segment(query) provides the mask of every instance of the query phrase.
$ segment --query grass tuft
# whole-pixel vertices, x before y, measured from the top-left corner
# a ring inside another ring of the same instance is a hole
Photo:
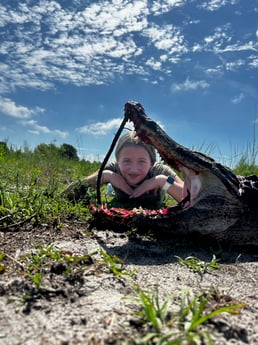
[[[156,290],[154,293],[147,292],[137,285],[133,290],[136,296],[134,300],[140,308],[137,315],[141,322],[137,323],[141,325],[141,331],[142,335],[134,338],[124,343],[124,345],[180,345],[184,344],[195,345],[205,344],[210,345],[214,344],[212,337],[207,326],[209,320],[223,313],[238,314],[245,305],[241,303],[229,305],[223,305],[217,308],[217,298],[215,304],[213,288],[209,292],[194,293],[191,289],[182,290],[170,296],[161,302]]]

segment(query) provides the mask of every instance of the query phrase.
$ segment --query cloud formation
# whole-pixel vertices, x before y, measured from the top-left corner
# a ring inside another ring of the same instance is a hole
[[[31,107],[20,101],[21,97],[15,97],[19,91],[27,91],[58,92],[59,87],[110,85],[125,80],[125,88],[132,75],[135,80],[135,86],[139,81],[148,86],[158,85],[166,89],[169,98],[174,93],[188,93],[192,95],[196,92],[214,91],[213,87],[218,80],[240,80],[239,84],[231,87],[235,90],[228,96],[228,103],[238,104],[249,97],[257,98],[257,90],[249,83],[234,77],[244,72],[253,76],[257,74],[258,63],[257,20],[250,26],[246,18],[253,18],[258,12],[258,5],[252,0],[250,6],[243,0],[152,0],[108,0],[94,1],[76,0],[70,2],[66,0],[27,0],[22,2],[5,0],[1,0],[0,7],[0,115],[11,118],[28,131],[37,136],[43,134],[67,139],[69,133],[56,128],[62,123],[54,122],[48,112],[53,113],[53,109],[44,99],[40,104],[45,106]],[[88,134],[92,136],[103,136],[117,130],[122,119],[115,118],[107,120],[92,122],[76,129],[77,133]],[[6,131],[6,124],[2,123],[0,130]],[[55,121],[59,115],[56,109]]]
[[[245,97],[243,93],[241,92],[239,95],[231,99],[231,101],[233,104],[237,104],[241,103],[241,102]]]
[[[105,135],[110,131],[118,129],[122,121],[122,119],[120,118],[115,118],[104,122],[98,122],[87,125],[84,126],[76,129],[79,133],[85,134],[98,135],[98,136]]]
[[[210,0],[208,1],[204,1],[201,5],[200,3],[199,7],[205,9],[209,11],[215,11],[219,9],[223,6],[228,5],[228,4],[233,5],[237,3],[237,0]]]
[[[171,91],[174,92],[187,91],[191,91],[199,89],[205,89],[209,87],[209,84],[204,80],[191,80],[188,78],[182,83],[172,83],[171,87]]]
[[[1,32],[3,39],[0,46],[0,68],[1,82],[0,93],[6,93],[17,88],[29,88],[45,90],[55,87],[55,82],[68,83],[79,86],[108,84],[117,76],[121,76],[135,74],[147,80],[154,81],[152,74],[160,72],[160,76],[170,74],[174,66],[183,62],[187,64],[191,62],[190,54],[199,54],[203,52],[218,54],[226,54],[241,51],[248,54],[248,64],[247,57],[243,57],[243,66],[257,68],[257,59],[256,54],[258,47],[256,38],[257,33],[245,38],[240,42],[234,29],[230,23],[215,28],[207,34],[200,34],[197,41],[191,42],[190,38],[192,26],[196,31],[201,24],[199,20],[192,19],[188,0],[172,0],[147,2],[147,0],[119,0],[86,2],[79,0],[70,4],[55,0],[38,2],[34,0],[29,0],[25,2],[13,4],[7,0],[0,4],[0,24]],[[204,11],[217,11],[225,5],[234,5],[237,0],[209,0],[197,5]],[[180,25],[167,23],[159,18],[170,11],[174,16],[181,15],[183,10],[185,19]],[[231,63],[234,63],[233,55],[230,55]],[[213,63],[208,68],[215,68]]]
[[[44,113],[44,109],[37,107],[30,109],[27,107],[21,105],[17,105],[15,102],[8,98],[2,97],[0,95],[0,112],[4,114],[5,115],[20,119],[27,119],[32,117],[33,116],[38,115]]]
[[[58,129],[50,130],[47,126],[43,126],[39,125],[37,121],[33,120],[28,120],[26,121],[21,121],[22,125],[28,127],[28,132],[35,135],[46,134],[50,135],[49,134],[57,136],[63,139],[67,138],[69,134],[69,133],[65,131],[61,131]]]
[[[95,136],[103,136],[108,134],[112,131],[116,132],[116,131],[120,126],[123,120],[122,118],[114,118],[103,122],[99,122],[91,123],[89,124],[76,129],[76,131],[82,134],[89,134]],[[134,128],[132,123],[131,122],[127,122],[125,126],[126,129],[133,130]]]

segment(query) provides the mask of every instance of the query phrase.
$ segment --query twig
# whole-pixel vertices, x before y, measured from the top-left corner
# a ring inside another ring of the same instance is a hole
[[[6,253],[3,254],[10,259],[18,265],[24,269],[24,268],[23,264],[10,255]]]
[[[1,219],[0,217],[0,221],[2,221],[6,219],[11,217],[11,215],[9,214],[5,216],[4,215]]]
[[[20,226],[31,220],[32,218],[36,216],[36,213],[34,213],[34,214],[24,220],[20,221],[20,222],[4,226],[0,226],[0,231],[4,232],[10,230],[8,229],[12,229]]]
[[[100,184],[102,173],[109,158],[121,133],[124,128],[125,125],[128,120],[128,118],[126,114],[117,132],[105,157],[102,163],[98,173],[97,182],[97,202],[99,207],[101,204],[101,199]]]

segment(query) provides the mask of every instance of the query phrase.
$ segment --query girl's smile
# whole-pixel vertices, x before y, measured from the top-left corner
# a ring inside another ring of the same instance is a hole
[[[148,151],[143,147],[131,146],[127,146],[122,148],[119,154],[117,161],[121,174],[125,179],[129,185],[133,187],[140,183],[146,176],[148,172],[152,166],[152,163]]]

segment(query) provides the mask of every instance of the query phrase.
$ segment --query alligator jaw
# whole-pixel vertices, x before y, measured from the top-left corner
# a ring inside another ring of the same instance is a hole
[[[133,122],[137,135],[145,142],[153,145],[158,151],[162,159],[170,166],[182,172],[184,180],[184,199],[177,205],[159,210],[150,210],[142,209],[128,210],[112,208],[91,206],[91,212],[94,216],[93,226],[106,226],[118,231],[125,230],[129,228],[146,229],[151,230],[158,235],[166,234],[170,237],[186,237],[196,238],[196,233],[201,235],[205,238],[219,240],[230,245],[243,247],[257,251],[258,245],[258,194],[249,199],[243,196],[244,186],[233,173],[209,157],[198,152],[194,152],[180,145],[173,140],[152,120],[145,113],[140,103],[130,101],[125,104],[125,118]]]
[[[148,117],[140,103],[130,101],[125,104],[125,116],[134,123],[135,130],[138,136],[145,142],[154,146],[158,151],[162,159],[170,166],[182,172],[185,183],[184,190],[184,195],[185,199],[181,204],[181,209],[171,207],[169,211],[170,216],[164,217],[158,217],[161,226],[170,230],[186,234],[192,232],[198,232],[204,234],[211,234],[215,237],[220,237],[229,228],[239,221],[245,211],[245,206],[240,199],[239,192],[239,182],[236,176],[230,171],[220,164],[215,162],[212,158],[198,152],[194,152],[177,143],[168,136],[160,127],[160,126]]]
[[[203,171],[210,171],[215,175],[236,195],[238,195],[238,188],[239,184],[238,180],[234,174],[220,164],[215,162],[214,159],[199,152],[195,152],[177,143],[164,132],[159,125],[148,117],[140,103],[130,101],[125,104],[124,114],[127,118],[134,123],[134,126],[138,136],[145,142],[151,144],[158,150],[161,157],[167,164],[184,173],[187,167],[189,170],[189,174],[194,175],[194,171],[197,174]]]

